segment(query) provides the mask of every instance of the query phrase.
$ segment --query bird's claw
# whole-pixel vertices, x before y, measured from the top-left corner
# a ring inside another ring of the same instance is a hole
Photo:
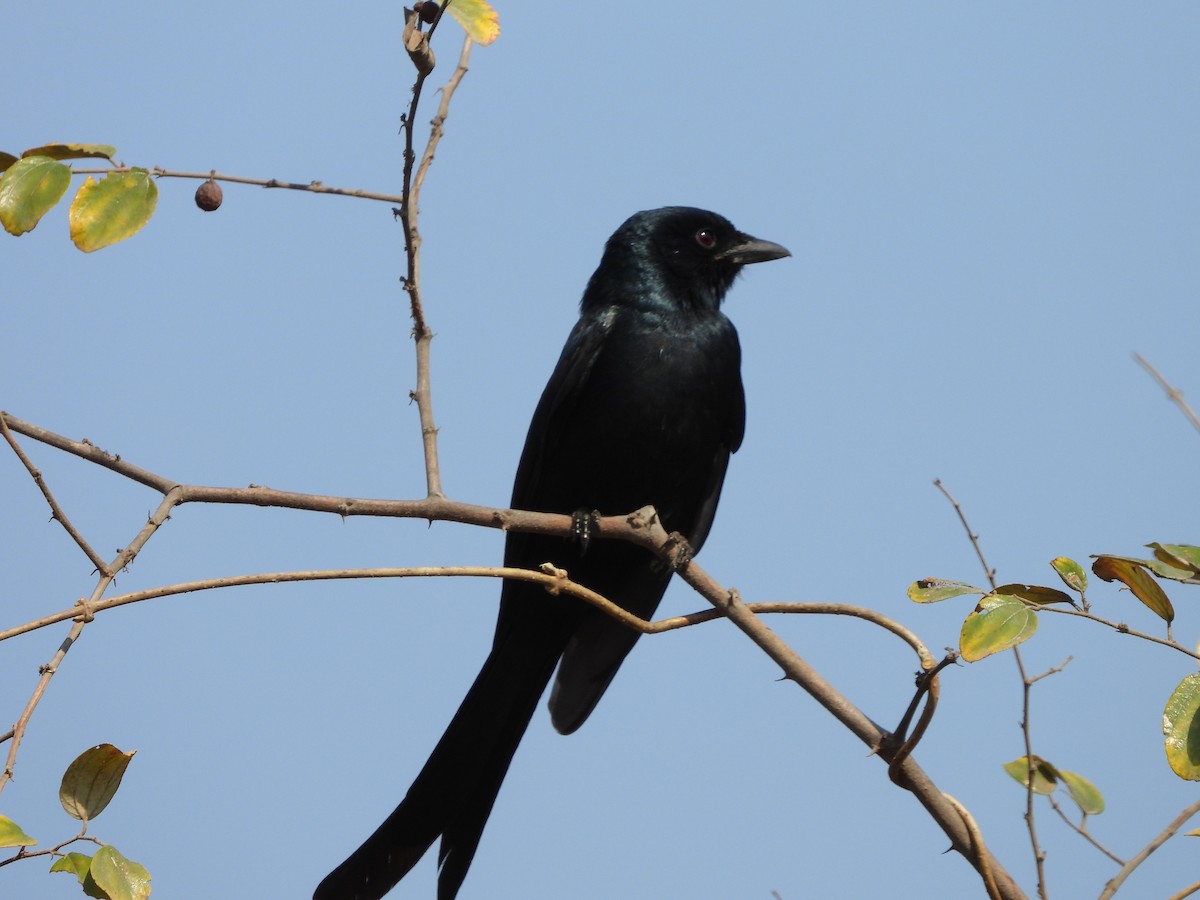
[[[598,531],[601,514],[597,510],[579,509],[572,514],[572,538],[579,544],[581,557],[586,552],[593,535],[594,531]]]
[[[681,572],[686,569],[688,565],[694,557],[694,552],[685,536],[678,532],[671,532],[663,549],[669,553],[674,552],[669,561],[672,568],[675,572]]]

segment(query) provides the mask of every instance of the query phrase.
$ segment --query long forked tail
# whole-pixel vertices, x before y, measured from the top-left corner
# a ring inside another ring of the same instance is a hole
[[[400,805],[358,849],[323,880],[314,893],[314,900],[380,900],[420,859],[440,835],[438,900],[454,900],[471,862],[503,779],[559,657],[552,647],[529,647],[525,642],[510,640],[497,643],[436,747]]]

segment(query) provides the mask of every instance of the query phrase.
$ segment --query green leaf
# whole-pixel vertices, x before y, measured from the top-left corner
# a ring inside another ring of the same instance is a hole
[[[923,579],[915,582],[907,589],[907,596],[916,603],[927,603],[936,602],[966,594],[983,594],[987,592],[969,584],[939,579]]]
[[[1073,604],[1073,600],[1070,596],[1056,589],[1028,584],[1008,584],[996,588],[994,593],[998,595],[1013,596],[1035,604],[1042,605],[1054,603],[1064,603]]]
[[[997,595],[988,595],[982,599],[974,612],[964,621],[960,638],[961,657],[968,662],[974,662],[1022,643],[1037,631],[1037,613],[1019,599]]]
[[[1161,587],[1141,565],[1123,558],[1102,555],[1097,557],[1092,567],[1093,573],[1107,582],[1118,580],[1125,584],[1140,601],[1169,624],[1173,621],[1174,611],[1170,601]]]
[[[151,889],[149,873],[143,866],[126,858],[111,845],[105,845],[98,850],[93,858],[90,870],[91,877],[99,887],[103,889],[112,900],[144,900],[149,897]]]
[[[71,239],[82,252],[92,252],[130,237],[142,228],[154,212],[158,194],[157,187],[146,169],[134,169],[125,173],[111,173],[98,183],[88,176],[71,205],[69,220]]]
[[[1060,774],[1051,763],[1035,755],[1033,759],[1033,791],[1039,794],[1048,795],[1054,791]],[[1003,765],[1003,770],[1024,787],[1029,785],[1028,779],[1030,766],[1027,761],[1028,757],[1023,756]]]
[[[446,8],[446,12],[456,20],[476,43],[485,46],[495,41],[500,32],[497,11],[485,0],[452,0]]]
[[[1066,557],[1058,557],[1050,561],[1051,565],[1062,580],[1070,588],[1083,595],[1087,588],[1087,577],[1086,572],[1078,562]]]
[[[1177,545],[1161,544],[1157,542],[1145,545],[1153,550],[1155,558],[1171,567],[1190,571],[1193,578],[1200,574],[1200,547],[1188,545]]]
[[[126,769],[136,751],[123,752],[114,746],[106,743],[89,749],[76,758],[67,768],[60,787],[60,801],[65,811],[74,818],[87,822],[99,815],[111,800],[119,786]]]
[[[29,836],[14,822],[6,816],[0,815],[0,848],[30,846],[36,844],[37,840]]]
[[[54,143],[23,151],[22,157],[44,156],[57,160],[85,158],[103,158],[111,160],[116,153],[116,148],[110,145],[96,144],[75,144]]]
[[[75,875],[81,884],[85,881],[89,871],[92,859],[90,856],[76,852],[70,852],[56,860],[50,868],[49,872],[67,872]]]
[[[1101,794],[1094,784],[1079,774],[1065,770],[1059,770],[1059,774],[1071,797],[1085,815],[1096,815],[1102,813],[1105,808],[1105,803]]]
[[[1200,686],[1200,672],[1188,676],[1177,686],[1167,703],[1163,716],[1164,745],[1168,763],[1177,776],[1186,780],[1200,780]]]
[[[70,183],[71,175],[68,167],[45,156],[21,159],[8,168],[0,178],[0,223],[8,233],[18,236],[32,230],[40,220],[62,197]]]

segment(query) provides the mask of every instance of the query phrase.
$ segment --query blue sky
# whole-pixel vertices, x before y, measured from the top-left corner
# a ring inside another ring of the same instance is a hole
[[[1198,399],[1199,10],[1189,3],[792,3],[769,7],[700,2],[586,9],[500,4],[501,40],[475,51],[423,197],[424,273],[445,489],[456,499],[505,506],[527,423],[607,236],[633,211],[671,203],[710,207],[795,256],[746,271],[726,303],[742,341],[749,424],[700,563],[748,600],[833,600],[870,606],[907,624],[935,651],[954,642],[969,601],[917,608],[904,595],[917,577],[983,580],[972,549],[932,480],[939,476],[962,503],[1000,580],[1054,583],[1051,557],[1138,553],[1147,541],[1200,543],[1195,514],[1197,434],[1130,357],[1135,350]],[[63,209],[22,239],[0,238],[0,408],[182,481],[393,499],[424,494],[400,233],[387,205],[227,185],[219,213],[196,211],[193,182],[161,181],[158,214],[135,239],[86,257],[70,246]],[[49,845],[73,832],[55,797],[62,769],[82,749],[105,740],[139,752],[116,799],[91,830],[149,868],[161,897],[299,897],[377,825],[406,790],[487,653],[497,593],[494,583],[375,582],[246,588],[145,604],[99,617],[68,656],[34,718],[0,809]],[[564,740],[539,713],[517,755],[461,897],[819,897],[910,896],[935,884],[952,897],[981,895],[974,873],[875,759],[734,630],[715,623],[642,641],[585,729]],[[379,3],[169,6],[133,1],[114,11],[15,6],[6,17],[8,70],[24,75],[0,100],[0,148],[13,152],[53,140],[111,142],[126,163],[397,192],[401,159],[397,127],[412,75],[400,48],[401,8]],[[1169,691],[1195,667],[1186,657],[1084,623],[1046,615],[1024,658],[1031,673],[1073,661],[1034,690],[1034,751],[1095,781],[1110,804],[1089,829],[1119,855],[1132,856],[1196,796],[1164,766],[1159,720]],[[335,518],[288,510],[181,507],[118,583],[119,592],[198,578],[273,570],[500,561],[502,536],[451,524]],[[1035,888],[1021,793],[999,766],[1023,753],[1019,681],[1012,660],[1001,656],[945,673],[941,709],[917,756],[937,783],[973,810],[992,849],[1031,894]],[[1,461],[5,628],[70,605],[94,580],[14,458]],[[914,660],[863,624],[793,617],[771,626],[879,723],[894,724],[908,702]],[[24,441],[74,522],[104,554],[128,543],[158,500],[150,490]],[[1038,804],[1052,896],[1094,896],[1115,869]],[[0,657],[4,720],[15,720],[66,629],[58,626],[7,642]],[[1192,838],[1176,838],[1126,883],[1130,896],[1167,896],[1198,879]],[[32,861],[0,871],[9,896],[79,897],[72,881]],[[1159,634],[1152,615],[1108,585],[1093,586],[1098,613]],[[1178,640],[1193,646],[1199,625],[1188,589],[1173,584]],[[449,22],[437,36],[438,84],[449,74],[460,40]],[[432,896],[432,856],[393,895]],[[663,603],[668,615],[704,605],[678,584]]]

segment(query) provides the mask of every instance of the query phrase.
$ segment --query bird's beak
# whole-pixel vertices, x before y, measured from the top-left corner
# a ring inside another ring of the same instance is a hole
[[[743,234],[739,234],[734,244],[719,253],[717,258],[729,261],[736,265],[743,265],[773,260],[791,256],[790,251],[781,245],[773,242],[759,239]]]

